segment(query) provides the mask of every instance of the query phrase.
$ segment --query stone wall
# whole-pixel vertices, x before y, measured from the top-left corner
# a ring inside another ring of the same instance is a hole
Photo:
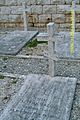
[[[65,29],[69,30],[70,28],[70,12],[66,12],[65,9],[67,7],[71,5],[71,1],[73,0],[0,0],[0,28],[4,28],[5,26],[5,28],[9,27],[7,28],[14,27],[18,27],[22,28],[23,26],[23,17],[21,12],[22,6],[22,2],[25,1],[26,3],[26,7],[30,8],[30,11],[28,13],[28,25],[32,27],[46,27],[46,24],[52,21],[53,22],[55,22],[58,26],[60,30],[64,30]],[[80,11],[76,12],[76,31],[80,31],[80,12],[78,12]],[[79,7],[80,9],[80,0],[77,0],[77,7]]]

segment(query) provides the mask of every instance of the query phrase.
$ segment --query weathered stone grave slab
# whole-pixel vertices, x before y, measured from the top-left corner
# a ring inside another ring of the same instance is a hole
[[[62,32],[58,33],[55,37],[56,44],[56,48],[55,48],[58,55],[60,57],[74,58],[80,58],[80,33],[79,32],[75,32],[74,45],[75,46],[74,49],[74,54],[71,54],[70,50],[70,46],[71,42],[70,33],[68,32]]]
[[[64,77],[59,77],[49,78],[49,76],[47,75],[35,75],[29,74],[26,79],[24,84],[19,92],[14,96],[12,100],[8,105],[3,112],[4,113],[0,116],[0,120],[69,120],[70,115],[70,111],[72,106],[73,99],[76,85],[76,81],[78,81],[74,78]]]
[[[37,35],[38,32],[36,31],[16,31],[6,34],[6,36],[0,38],[0,54],[5,54],[14,55],[18,53],[22,48],[24,46],[25,46],[26,43],[30,40]]]

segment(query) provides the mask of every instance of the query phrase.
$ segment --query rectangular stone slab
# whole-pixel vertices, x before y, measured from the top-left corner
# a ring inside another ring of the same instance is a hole
[[[70,114],[71,109],[74,95],[76,85],[76,81],[78,81],[74,78],[64,77],[57,77],[51,78],[47,75],[39,75],[31,74],[27,76],[24,84],[19,92],[14,96],[12,100],[7,106],[3,112],[4,113],[0,116],[0,120],[69,120]]]
[[[74,37],[74,42],[73,40],[74,46],[74,53],[71,53],[70,51],[71,39],[70,32],[59,32],[59,33],[55,35],[55,39],[56,45],[55,50],[56,48],[56,53],[59,57],[64,58],[75,58],[73,59],[77,58],[78,59],[79,58],[80,60],[80,32],[75,32]]]
[[[0,38],[0,54],[11,55],[16,55],[22,48],[23,47],[24,47],[26,43],[32,39],[32,38],[36,36],[38,32],[36,31],[16,31],[6,34],[6,36]]]

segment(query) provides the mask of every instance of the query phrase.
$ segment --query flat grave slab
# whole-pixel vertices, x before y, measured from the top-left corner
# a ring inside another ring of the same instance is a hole
[[[56,43],[56,47],[55,48],[57,53],[59,57],[70,58],[75,58],[73,59],[77,58],[80,58],[80,32],[75,32],[74,46],[74,51],[73,55],[70,51],[70,46],[71,42],[70,33],[68,32],[61,32],[57,34],[56,33],[55,39]]]
[[[18,93],[14,96],[12,100],[5,109],[0,117],[0,120],[69,120],[70,114],[71,109],[74,95],[76,84],[77,80],[75,78],[63,77],[59,77],[49,78],[49,76],[47,75],[29,74],[26,78],[25,82]]]
[[[37,35],[38,32],[36,31],[15,31],[11,32],[3,36],[3,38],[1,35],[0,42],[0,54],[11,55],[16,55],[22,48],[23,47],[24,47],[27,42]]]

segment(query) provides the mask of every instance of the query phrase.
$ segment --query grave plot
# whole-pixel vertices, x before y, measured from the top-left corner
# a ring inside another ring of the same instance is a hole
[[[10,101],[11,101],[12,97],[13,96],[19,91],[24,82],[24,78],[22,78],[24,77],[20,78],[17,76],[12,75],[14,76],[10,76],[10,74],[5,75],[1,74],[0,75],[0,116],[2,112]]]
[[[57,53],[58,57],[65,58],[70,58],[79,59],[80,57],[80,47],[79,43],[80,45],[80,39],[79,41],[80,37],[80,33],[78,32],[75,33],[75,38],[76,38],[74,42],[75,48],[74,47],[75,51],[74,54],[71,54],[70,51],[70,41],[71,43],[70,37],[70,33],[68,32],[58,32],[60,33],[56,33],[53,37],[53,41],[55,38],[55,47],[56,55]],[[49,53],[48,52],[48,36],[46,40],[45,38],[46,36],[45,34],[45,37],[41,36],[36,39],[34,39],[31,43],[27,45],[20,51],[18,55],[31,55],[44,56],[45,58],[45,52]]]
[[[1,120],[16,120],[21,119],[26,120],[34,120],[32,119],[39,120],[47,120],[45,119],[52,120],[69,120],[70,114],[70,112],[74,95],[76,84],[76,79],[74,78],[64,77],[66,78],[58,77],[50,78],[49,76],[45,75],[39,75],[32,74],[28,75],[23,85],[18,93],[14,96],[12,100],[7,106],[3,112],[3,113],[0,117]]]
[[[25,46],[27,42],[29,42],[32,38],[36,36],[38,32],[36,31],[16,31],[12,32],[8,34],[5,34],[7,35],[2,37],[1,35],[0,42],[0,54],[9,55],[15,55],[21,50],[23,46]]]

